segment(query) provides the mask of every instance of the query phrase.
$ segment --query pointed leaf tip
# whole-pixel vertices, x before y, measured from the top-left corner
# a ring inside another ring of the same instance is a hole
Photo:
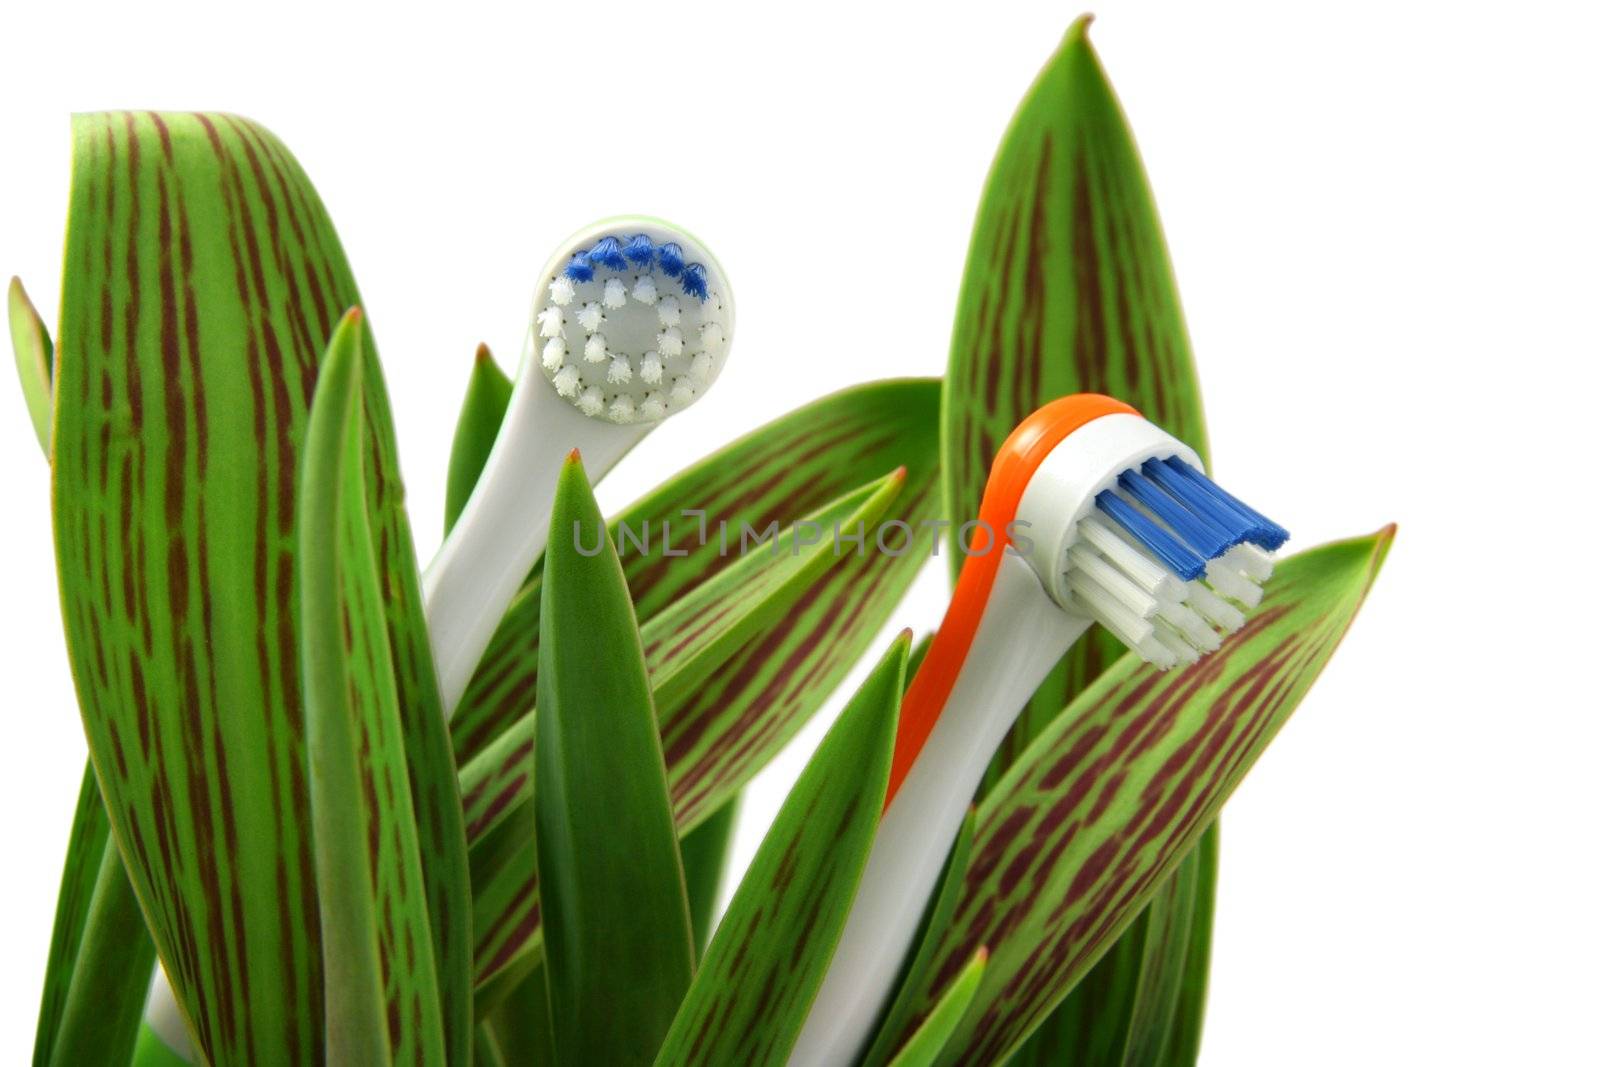
[[[1085,12],[1072,22],[1068,29],[1064,40],[1064,44],[1079,43],[1088,44],[1088,32],[1095,19],[1094,12]]]
[[[46,328],[18,277],[13,276],[8,287],[8,311],[9,329],[19,381],[36,438],[48,458],[50,452],[54,389],[54,358],[53,345]]]

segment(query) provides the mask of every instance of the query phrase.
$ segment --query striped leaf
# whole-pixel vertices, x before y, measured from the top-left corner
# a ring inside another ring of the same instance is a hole
[[[836,520],[846,531],[860,523],[869,528],[890,504],[902,501],[905,476],[898,472],[844,498],[813,516],[829,537],[796,557],[793,546],[799,530],[786,531],[775,554],[770,547],[752,551],[641,628],[659,715],[677,826],[682,834],[694,830],[729,799],[788,740],[854,662],[914,572],[915,556],[835,555],[831,527]],[[510,852],[482,861],[481,852],[498,853],[496,824],[517,824],[531,787],[524,767],[534,717],[527,716],[463,771],[463,790],[475,846],[474,902],[480,984],[489,981],[537,945],[539,913],[531,852],[513,840]],[[778,621],[763,632],[746,624],[752,618]],[[864,569],[872,581],[840,579]],[[847,612],[842,626],[829,613]],[[685,680],[702,679],[711,678],[696,688]],[[807,577],[826,567],[820,579]]]
[[[650,1063],[693,974],[695,946],[644,652],[623,574],[578,456],[574,451],[559,474],[542,590],[540,663],[534,804],[539,892],[545,929],[544,958],[558,1061],[569,1065]],[[595,539],[593,552],[580,544],[586,536]]]
[[[988,952],[981,946],[967,964],[950,984],[932,1010],[890,1063],[888,1067],[933,1067],[952,1034],[970,1007],[987,965]]]
[[[913,942],[914,950],[896,986],[898,992],[879,1023],[876,1036],[859,1067],[879,1067],[896,1054],[898,1041],[917,1006],[914,993],[921,987],[955,909],[968,865],[975,826],[975,812],[969,809],[947,859],[937,887]],[[924,640],[912,653],[911,660],[916,660],[918,651],[925,655],[929,642]],[[908,661],[908,678],[912,672],[912,662]]]
[[[33,1055],[35,1067],[50,1063],[125,1062],[134,1046],[155,951],[117,851],[110,839],[108,820],[91,760],[82,777],[60,883]],[[53,347],[45,327],[18,280],[13,277],[9,292],[9,319],[19,376],[36,434],[48,461],[53,398]]]
[[[360,300],[327,215],[299,166],[273,136],[247,121],[222,115],[113,113],[77,117],[58,359],[53,497],[58,561],[70,660],[113,831],[166,969],[210,1062],[312,1062],[322,1047],[322,968],[311,843],[297,624],[295,522],[300,452],[319,359],[340,310]],[[424,848],[433,856],[426,882],[449,1048],[465,1048],[470,1018],[465,847],[455,813],[455,851],[450,848],[455,787],[438,707],[382,381],[367,334],[363,406],[371,528]]]
[[[1190,669],[1160,674],[1130,653],[1100,678],[1048,727],[983,802],[961,900],[918,999],[926,1012],[979,945],[991,946],[991,960],[971,1012],[962,1022],[940,1062],[1003,1063],[1136,916],[1199,838],[1228,796],[1307,691],[1359,609],[1392,541],[1393,527],[1369,537],[1328,545],[1282,562],[1255,616],[1217,652]]]
[[[718,571],[734,563],[738,554],[721,552],[721,529],[737,544],[742,530],[781,529],[901,464],[908,468],[907,490],[897,509],[897,517],[914,525],[933,517],[932,483],[936,472],[939,383],[934,378],[876,382],[848,389],[806,405],[762,427],[682,471],[614,518],[610,534],[618,545],[641,626]],[[511,604],[451,723],[456,753],[464,766],[532,707],[535,681],[539,593],[536,573]],[[639,543],[646,529],[651,533],[648,545]]]
[[[1198,1055],[1208,971],[1211,922],[1217,860],[1217,835],[1215,823],[1154,894],[1148,906],[1009,1061],[1010,1067],[1044,1067],[1068,1060],[1087,1065],[1118,1065],[1150,1062],[1149,1057],[1166,1050],[1174,1067],[1194,1064]]]
[[[445,533],[453,526],[467,502],[487,460],[510,400],[512,381],[499,367],[486,345],[480,345],[476,352],[466,394],[458,418],[449,458],[445,505]]]
[[[729,905],[656,1061],[658,1065],[738,1064],[752,1066],[784,1063],[823,978],[867,858],[883,802],[910,637],[905,632],[895,642],[831,728],[784,803]]]
[[[326,1054],[333,1063],[445,1062],[437,988],[393,666],[383,612],[383,593],[368,522],[361,411],[362,372],[361,315],[351,310],[334,333],[318,380],[307,432],[296,520],[302,683],[309,757],[309,795],[325,981]]]
[[[1108,392],[1136,406],[1149,418],[1205,454],[1204,420],[1187,333],[1153,198],[1127,122],[1087,36],[1089,16],[1075,22],[1021,104],[998,150],[980,204],[958,301],[943,414],[944,489],[948,516],[975,516],[995,450],[1020,420],[1050,399],[1076,392]],[[1139,988],[1145,988],[1139,974],[1145,960],[1142,925],[1135,925],[1126,944],[1108,952],[1059,1014],[1017,1058],[1015,1067],[1053,1064],[1068,1056],[1083,1067],[1118,1062]],[[1118,640],[1096,627],[1079,642],[1039,687],[998,754],[985,786],[992,785],[1053,717],[1124,652]],[[1196,923],[1209,924],[1211,896],[1191,896]],[[1203,953],[1193,963],[1203,970],[1209,962]]]
[[[47,457],[50,451],[52,408],[53,347],[46,327],[28,297],[19,278],[12,277],[8,291],[8,314],[10,334],[21,388],[36,438]]]
[[[103,849],[80,944],[76,945],[76,956],[49,1062],[57,1067],[75,1067],[82,1064],[126,1064],[135,1046],[155,955],[154,948],[120,858],[115,849]]]

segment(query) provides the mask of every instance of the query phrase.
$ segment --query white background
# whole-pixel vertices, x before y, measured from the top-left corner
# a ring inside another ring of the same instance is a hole
[[[1092,34],[1132,120],[1161,206],[1203,378],[1216,463],[1227,484],[1286,522],[1302,547],[1398,521],[1402,529],[1377,589],[1325,676],[1227,809],[1205,1064],[1596,1063],[1596,908],[1595,542],[1593,404],[1598,276],[1595,20],[1575,6],[1103,4]],[[37,3],[8,12],[0,77],[0,272],[21,274],[53,324],[68,173],[68,112],[121,107],[236,110],[270,125],[302,160],[335,216],[383,347],[422,552],[435,548],[447,448],[474,344],[516,352],[537,266],[566,232],[600,215],[641,210],[683,221],[713,245],[736,284],[740,326],[732,363],[708,399],[655,434],[602,488],[614,507],[726,439],[809,399],[865,378],[942,372],[961,265],[981,181],[1014,106],[1076,11],[1060,4],[961,4],[957,8],[678,3],[639,8],[609,0],[547,8],[346,12],[333,5],[120,5],[102,14]],[[0,764],[7,872],[0,894],[0,1061],[22,1062],[31,1042],[59,869],[84,750],[61,639],[49,533],[47,477],[16,389],[0,387],[5,735]],[[837,701],[753,787],[735,858],[742,865]],[[942,567],[897,612],[893,627],[935,625],[944,595]]]

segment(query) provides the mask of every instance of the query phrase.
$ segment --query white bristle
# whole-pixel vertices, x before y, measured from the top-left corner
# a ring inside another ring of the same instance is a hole
[[[647,420],[657,420],[664,417],[666,413],[666,402],[658,392],[652,392],[646,395],[639,409],[640,416]]]
[[[1092,578],[1078,569],[1067,571],[1066,581],[1076,598],[1087,606],[1094,617],[1118,632],[1120,638],[1128,645],[1135,646],[1149,637],[1153,628],[1150,622],[1135,615],[1111,593]]]
[[[549,290],[552,301],[558,306],[565,307],[571,302],[575,294],[575,290],[573,282],[563,275],[555,279],[549,286]]]
[[[558,336],[547,341],[542,350],[542,364],[547,371],[553,374],[562,369],[567,350],[564,338]]]
[[[698,384],[704,385],[709,378],[712,367],[711,356],[704,352],[695,355],[691,361],[689,372],[691,378]]]
[[[1197,662],[1200,657],[1200,652],[1193,647],[1179,634],[1163,625],[1157,625],[1154,630],[1153,635],[1156,640],[1172,653],[1179,663],[1186,664]]]
[[[635,408],[632,398],[623,395],[611,403],[608,413],[609,417],[615,422],[620,424],[631,422],[635,415]]]
[[[559,370],[555,375],[553,382],[560,396],[571,399],[576,396],[580,382],[580,374],[576,367],[568,365]]]
[[[1274,569],[1274,556],[1250,543],[1241,543],[1230,548],[1221,558],[1223,562],[1232,568],[1241,572],[1251,579],[1259,583],[1270,579]]]
[[[611,309],[618,309],[624,307],[626,303],[626,290],[622,281],[617,278],[611,278],[606,281],[603,292],[602,301],[605,307]]]
[[[1252,547],[1238,546],[1208,564],[1205,578],[1187,582],[1160,563],[1144,547],[1123,536],[1118,527],[1088,515],[1076,525],[1077,541],[1067,550],[1065,580],[1073,601],[1146,660],[1164,669],[1175,664],[1188,664],[1219,648],[1224,635],[1236,631],[1246,619],[1236,603],[1252,609],[1261,599],[1261,588],[1251,580],[1255,574],[1271,574],[1271,556]]]
[[[1142,589],[1104,558],[1096,554],[1084,544],[1072,546],[1068,553],[1068,560],[1071,565],[1081,569],[1120,601],[1135,616],[1142,619],[1149,619],[1155,615],[1159,607],[1159,600]]]
[[[680,307],[676,296],[669,295],[661,299],[657,307],[658,320],[663,327],[669,327],[678,325],[680,320]]]
[[[592,335],[586,340],[584,350],[585,359],[592,363],[599,363],[605,361],[608,357],[605,337],[597,333]]]
[[[1224,565],[1221,560],[1212,560],[1206,566],[1206,580],[1217,593],[1241,603],[1248,609],[1252,609],[1258,605],[1262,596],[1262,589],[1238,572]]]
[[[598,387],[590,386],[584,390],[578,399],[578,407],[584,414],[592,417],[599,414],[604,408],[604,395]]]
[[[563,328],[563,318],[559,307],[551,306],[540,312],[537,319],[540,330],[540,335],[545,338],[553,338],[561,335]]]
[[[702,326],[701,331],[701,338],[703,346],[710,352],[720,351],[725,341],[725,334],[721,325],[713,321]]]
[[[670,395],[671,400],[678,403],[687,403],[693,399],[694,391],[688,379],[682,376],[678,376],[673,379]]]
[[[633,372],[632,367],[625,355],[617,355],[613,359],[607,373],[607,381],[612,384],[624,384],[632,380]]]
[[[641,380],[647,384],[658,384],[662,381],[663,369],[658,353],[652,351],[645,353],[642,359],[639,370]]]
[[[1206,652],[1215,651],[1221,644],[1220,636],[1211,628],[1199,614],[1186,605],[1177,602],[1163,601],[1160,608],[1158,617],[1177,631],[1193,646]]]
[[[632,291],[632,295],[635,300],[646,305],[653,305],[657,299],[657,290],[653,279],[648,276],[642,276],[637,279]]]
[[[585,303],[576,316],[583,329],[591,333],[597,330],[604,320],[603,311],[599,303],[591,301]]]
[[[1200,616],[1229,633],[1233,633],[1241,627],[1245,621],[1244,614],[1200,583],[1190,583],[1188,603]]]
[[[656,340],[657,349],[662,356],[670,358],[680,355],[683,349],[683,343],[680,331],[674,327],[670,327],[657,335]]]
[[[1112,528],[1093,516],[1087,516],[1078,523],[1078,535],[1113,563],[1146,593],[1166,599],[1182,599],[1182,581]]]

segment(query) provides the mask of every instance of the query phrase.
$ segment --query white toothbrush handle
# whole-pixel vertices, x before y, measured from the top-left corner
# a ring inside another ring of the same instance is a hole
[[[530,338],[502,426],[476,486],[458,520],[424,574],[422,584],[428,628],[447,717],[453,713],[502,616],[546,544],[552,502],[562,462],[573,448],[580,449],[588,477],[595,482],[653,428],[653,423],[619,425],[583,414],[558,395],[536,365]]]
[[[842,935],[822,985],[788,1061],[790,1067],[837,1067],[851,1063],[863,1050],[884,1007],[967,810],[991,758],[1030,696],[1074,641],[1090,626],[1090,620],[1064,612],[1050,600],[1032,569],[1021,558],[1008,554],[1000,564],[984,615],[940,717],[882,819]]]

